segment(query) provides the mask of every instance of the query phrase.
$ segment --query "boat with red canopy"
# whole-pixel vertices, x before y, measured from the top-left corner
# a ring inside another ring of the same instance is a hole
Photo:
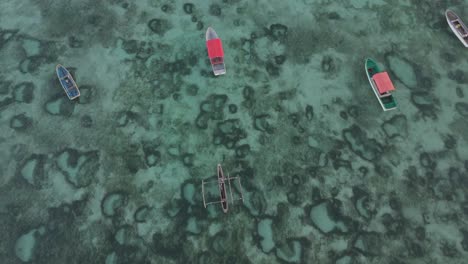
[[[397,108],[397,105],[392,93],[395,89],[395,88],[387,72],[382,70],[373,59],[367,58],[365,62],[365,67],[367,76],[370,84],[374,93],[379,101],[380,104],[384,111],[392,110]]]
[[[213,28],[209,27],[206,32],[206,44],[211,65],[215,76],[221,75],[226,73],[226,71],[224,61],[224,53],[222,45],[222,42]]]

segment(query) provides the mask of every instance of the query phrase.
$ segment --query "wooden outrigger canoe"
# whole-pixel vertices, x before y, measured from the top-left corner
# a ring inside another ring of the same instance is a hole
[[[228,173],[227,179],[225,176],[221,164],[217,164],[217,181],[208,181],[202,180],[202,191],[203,203],[205,208],[210,204],[220,203],[224,213],[227,213],[229,208],[228,203],[227,191],[226,184],[227,183],[229,187],[229,191],[231,198],[231,202],[234,202],[236,200],[242,200],[243,202],[243,197],[242,188],[239,177],[230,177]],[[219,195],[219,200],[217,201],[207,202],[205,196],[205,184],[209,183],[216,183],[218,187]],[[233,180],[238,180],[238,186],[240,197],[241,198],[235,199],[232,193],[231,182]]]

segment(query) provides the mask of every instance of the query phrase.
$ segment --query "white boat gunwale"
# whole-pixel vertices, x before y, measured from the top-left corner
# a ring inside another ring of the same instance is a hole
[[[366,58],[365,61],[365,71],[367,75],[368,79],[374,93],[377,98],[379,103],[384,111],[388,111],[393,110],[397,108],[397,106],[390,108],[386,108],[380,98],[386,97],[391,95],[391,93],[387,92],[383,94],[386,95],[381,97],[375,82],[370,75],[367,66],[367,64],[369,60],[374,62],[376,61],[370,58]]]
[[[465,47],[468,47],[468,28],[460,18],[455,12],[449,9],[448,8],[445,12],[446,19],[448,24],[452,31],[462,43]],[[464,30],[465,34],[463,34],[458,30],[454,24],[454,23],[458,23],[461,27]]]
[[[77,91],[78,92],[76,96],[70,96],[66,88],[61,84],[61,85],[67,96],[70,100],[80,97],[80,91],[73,77],[68,70],[63,65],[59,64],[57,64],[56,67],[56,73],[58,76],[58,71],[61,67],[65,69],[67,72],[67,74],[63,77],[59,77],[59,81],[64,80],[62,79],[68,78],[72,83],[73,87],[75,87]]]

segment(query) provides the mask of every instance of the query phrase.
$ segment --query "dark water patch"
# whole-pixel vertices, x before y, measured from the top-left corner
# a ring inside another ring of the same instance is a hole
[[[412,92],[411,95],[411,101],[415,107],[416,106],[420,111],[420,113],[423,117],[427,117],[432,119],[436,119],[437,117],[437,112],[439,112],[439,109],[440,101],[430,93],[426,92]]]
[[[462,87],[457,86],[456,90],[456,94],[458,98],[464,98],[464,93],[462,89],[460,88]]]
[[[264,132],[271,134],[274,133],[275,129],[274,127],[269,121],[271,118],[269,114],[260,114],[262,115],[258,115],[254,116],[253,121],[253,125],[254,129],[259,131]]]
[[[186,14],[192,14],[195,7],[193,3],[186,3],[183,5],[183,9]]]
[[[267,35],[271,37],[274,40],[282,41],[286,40],[288,32],[288,27],[282,24],[273,24],[268,27],[270,28],[265,30]]]
[[[343,205],[341,201],[336,199],[331,199],[327,200],[320,200],[315,204],[311,206],[307,206],[305,209],[306,221],[308,222],[318,230],[322,233],[326,235],[337,234],[346,234],[354,231],[356,224],[348,217],[343,214]]]
[[[191,153],[184,153],[181,157],[182,161],[184,165],[184,166],[188,167],[192,167],[194,164],[195,154]]]
[[[61,93],[57,94],[50,99],[44,104],[44,108],[47,113],[51,115],[57,115],[62,116],[69,117],[73,114],[75,106],[75,102],[68,99],[66,95],[65,94],[61,92]]]
[[[459,114],[465,118],[468,118],[468,103],[463,102],[459,102],[455,104],[455,109]]]
[[[462,233],[463,238],[461,242],[460,243],[462,247],[462,249],[466,252],[468,252],[468,231],[463,229],[459,231]]]
[[[33,122],[31,118],[26,115],[26,113],[22,113],[14,116],[10,119],[10,128],[11,128],[17,131],[26,131],[31,127]]]
[[[35,56],[32,56],[21,60],[18,66],[21,73],[28,73],[33,74],[37,73],[38,70],[41,65],[47,62],[46,58],[39,55]]]
[[[123,191],[113,191],[108,193],[107,192],[101,202],[101,210],[102,214],[106,217],[113,217],[121,213],[122,213],[123,208],[127,205],[129,197],[128,193],[127,193]]]
[[[152,237],[152,243],[151,250],[155,253],[162,256],[173,259],[178,259],[182,257],[180,248],[184,246],[185,237],[182,232],[165,233],[155,232]]]
[[[147,168],[145,162],[141,156],[137,154],[132,154],[127,153],[125,156],[125,166],[131,174],[134,174],[138,172],[139,170]]]
[[[73,35],[68,37],[68,44],[70,48],[82,48],[84,43],[84,41],[80,39],[75,36],[74,37]]]
[[[407,120],[406,116],[402,115],[395,115],[390,119],[382,123],[381,127],[384,132],[386,136],[392,139],[398,137],[407,138],[408,134],[408,129]]]
[[[186,91],[187,95],[192,96],[196,96],[198,93],[199,87],[197,85],[193,84],[186,86]]]
[[[371,199],[369,193],[365,190],[359,187],[356,186],[352,188],[353,194],[352,198],[351,199],[353,202],[354,207],[360,216],[367,220],[370,220],[373,215],[375,214],[375,209],[374,211],[371,207]]]
[[[379,159],[383,152],[383,148],[380,143],[379,143],[374,139],[368,138],[366,132],[362,130],[359,126],[353,125],[349,128],[343,130],[343,137],[345,141],[348,145],[351,151],[363,159],[369,161],[374,161]]]
[[[286,56],[284,55],[278,55],[274,57],[274,60],[277,65],[282,65],[286,60]]]
[[[436,168],[437,164],[434,157],[430,153],[426,152],[424,152],[420,154],[419,158],[419,162],[422,167],[428,169],[432,171],[433,170]]]
[[[278,66],[271,62],[267,62],[266,65],[266,70],[269,75],[273,77],[278,77],[280,74],[280,68]]]
[[[91,117],[92,116],[86,115],[85,115],[80,118],[80,123],[81,127],[85,128],[89,128],[93,126],[93,121]]]
[[[33,186],[41,188],[45,184],[46,176],[45,169],[44,167],[47,160],[47,156],[42,154],[32,154],[22,162],[22,163],[17,169],[16,176],[20,177]]]
[[[238,141],[247,137],[247,133],[245,131],[242,127],[239,119],[229,119],[222,122],[218,122],[215,130],[213,134],[213,143],[216,145],[224,145],[228,149],[232,149],[236,146]]]
[[[170,4],[165,4],[161,6],[161,11],[163,11],[165,13],[172,14],[174,11],[174,6]]]
[[[65,175],[67,181],[75,187],[77,188],[81,188],[89,186],[95,179],[95,176],[100,166],[99,159],[99,155],[98,151],[81,152],[75,149],[68,148],[60,152],[56,156],[56,162],[57,166],[61,172]]]
[[[4,30],[0,29],[0,49],[1,49],[20,31],[18,30]]]
[[[151,209],[149,206],[145,205],[139,207],[138,208],[133,216],[133,219],[138,223],[144,223],[149,220]]]
[[[171,26],[168,20],[165,19],[155,18],[153,19],[152,19],[148,22],[148,26],[152,32],[157,34],[161,36],[163,36],[167,31],[171,29]]]
[[[405,231],[405,228],[403,220],[397,217],[392,216],[390,213],[386,213],[381,216],[380,220],[382,224],[385,228],[386,230],[386,234],[391,237],[395,237],[401,234]]]
[[[30,103],[32,102],[34,98],[34,94],[35,86],[32,82],[24,82],[17,84],[13,89],[13,95],[15,99],[15,101],[25,103]]]
[[[354,241],[353,245],[353,249],[367,257],[375,257],[380,256],[383,252],[385,248],[385,241],[386,239],[384,235],[376,232],[361,232]]]
[[[458,69],[454,71],[450,71],[448,74],[448,78],[449,78],[455,81],[460,84],[468,84],[468,76],[467,78],[468,72],[465,72],[459,69]]]
[[[221,8],[220,6],[216,4],[213,4],[209,6],[209,14],[213,16],[221,16]]]
[[[282,262],[289,263],[303,263],[306,261],[305,258],[306,252],[305,254],[305,249],[309,247],[310,245],[306,239],[300,238],[290,238],[285,241],[278,242],[277,248],[275,254],[278,260]]]

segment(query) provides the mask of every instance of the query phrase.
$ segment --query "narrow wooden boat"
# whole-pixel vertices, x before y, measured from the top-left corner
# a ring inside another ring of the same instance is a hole
[[[72,100],[80,96],[80,92],[73,78],[67,69],[63,66],[59,64],[56,67],[56,72],[59,79],[60,83],[67,95],[70,100]]]
[[[228,185],[232,204],[233,203],[238,200],[244,200],[243,196],[242,187],[239,176],[234,177],[230,177],[228,173],[227,179],[225,176],[221,164],[217,164],[217,180],[212,181],[208,181],[202,180],[202,190],[203,204],[206,209],[207,205],[220,203],[224,213],[227,213],[229,208],[228,205],[227,189],[226,184]],[[219,200],[207,202],[206,199],[207,194],[205,192],[205,184],[209,184],[211,183],[217,185],[219,194]],[[231,185],[231,181],[235,181],[236,179],[238,183],[237,187],[237,191],[240,197],[235,199],[233,193]]]
[[[224,174],[222,168],[220,164],[218,164],[217,167],[218,184],[220,195],[220,200],[222,207],[224,213],[227,213],[228,209],[227,194],[225,186],[225,179]]]
[[[215,76],[221,75],[226,73],[226,71],[224,61],[224,53],[221,40],[218,36],[214,29],[210,27],[209,26],[206,32],[206,44],[211,65]]]
[[[396,102],[391,92],[395,90],[392,82],[389,77],[388,73],[380,69],[380,68],[374,60],[367,58],[365,61],[365,68],[368,79],[373,91],[377,98],[381,106],[384,111],[392,110],[397,108]]]
[[[468,28],[459,17],[459,16],[452,11],[450,10],[446,10],[445,15],[448,23],[450,27],[454,33],[463,44],[466,47],[468,47]]]

